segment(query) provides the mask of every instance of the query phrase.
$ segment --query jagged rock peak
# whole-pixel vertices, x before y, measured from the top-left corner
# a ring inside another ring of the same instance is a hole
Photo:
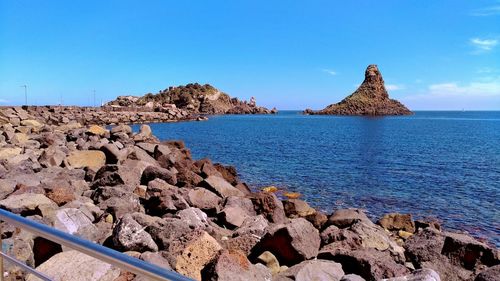
[[[363,82],[354,93],[350,95],[338,103],[329,105],[325,109],[318,111],[313,111],[308,109],[303,112],[306,114],[339,115],[370,115],[374,116],[387,115],[409,115],[413,113],[397,100],[390,99],[387,91],[384,85],[384,81],[381,73],[376,65],[369,65],[365,72],[365,78]]]

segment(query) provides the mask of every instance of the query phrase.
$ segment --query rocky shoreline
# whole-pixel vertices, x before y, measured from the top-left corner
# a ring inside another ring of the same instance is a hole
[[[500,256],[499,249],[476,240],[469,235],[444,231],[437,222],[413,221],[410,214],[387,214],[374,223],[359,209],[341,209],[325,214],[310,207],[305,201],[293,198],[293,194],[282,200],[276,196],[274,187],[253,193],[239,178],[235,168],[213,163],[208,159],[195,160],[181,141],[160,141],[153,135],[149,126],[143,124],[138,133],[133,133],[131,127],[121,124],[109,130],[97,124],[152,122],[145,117],[132,122],[130,117],[116,121],[112,115],[104,116],[97,111],[90,114],[84,109],[52,111],[48,108],[0,108],[0,207],[58,229],[87,239],[198,280],[271,280],[275,281],[338,280],[350,281],[369,280],[460,280],[483,281],[500,280]],[[95,280],[106,281],[145,280],[79,253],[67,249],[2,222],[3,247],[6,253],[59,280]],[[8,280],[36,280],[17,268],[7,263]],[[165,121],[184,120],[180,116]]]

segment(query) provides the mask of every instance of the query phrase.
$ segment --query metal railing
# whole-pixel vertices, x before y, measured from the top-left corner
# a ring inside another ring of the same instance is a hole
[[[12,213],[0,208],[0,221],[5,221],[17,227],[28,231],[39,236],[83,253],[124,270],[150,278],[152,280],[165,281],[163,280],[180,281],[193,281],[193,280],[173,271],[166,270],[156,265],[148,263],[114,250],[92,242],[66,233],[56,229]],[[43,280],[52,280],[50,277],[33,269],[25,264],[13,258],[8,256],[2,252],[0,255],[0,281],[3,281],[4,272],[3,267],[3,258],[23,268]],[[0,246],[1,244],[1,236],[0,238]]]

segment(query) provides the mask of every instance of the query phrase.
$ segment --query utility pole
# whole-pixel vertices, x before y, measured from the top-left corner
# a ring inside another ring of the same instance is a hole
[[[93,106],[96,107],[96,91],[94,88],[93,93]]]
[[[27,85],[23,85],[20,87],[24,87],[25,93],[25,105],[27,106],[28,105],[27,96]]]

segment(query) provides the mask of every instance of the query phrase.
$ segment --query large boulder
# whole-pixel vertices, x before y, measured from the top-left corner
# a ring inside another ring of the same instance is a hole
[[[476,240],[472,237],[464,234],[446,232],[443,247],[441,251],[442,254],[449,258],[451,263],[469,270],[474,270],[479,265],[493,266],[494,265],[500,264],[500,261],[497,250],[492,248],[487,245]]]
[[[160,167],[154,166],[147,166],[149,167],[145,168],[142,174],[141,180],[141,184],[147,185],[149,182],[153,180],[158,178],[163,180],[172,185],[175,185],[177,182],[177,178],[175,174],[171,171]]]
[[[239,190],[226,181],[224,178],[217,176],[209,176],[202,182],[202,186],[212,191],[223,198],[225,198],[231,196],[244,196],[244,194]]]
[[[43,214],[45,210],[53,210],[57,209],[57,205],[51,200],[42,194],[30,193],[24,193],[17,195],[12,195],[3,200],[0,201],[0,207],[12,212],[23,215]]]
[[[4,148],[0,148],[0,160],[3,159],[9,159],[20,154],[23,150],[22,148],[16,147],[2,147]]]
[[[392,231],[397,231],[402,230],[410,233],[414,233],[415,231],[415,224],[412,218],[411,214],[390,213],[383,216],[378,222],[383,228]]]
[[[175,216],[180,219],[184,222],[191,228],[204,228],[208,227],[208,218],[207,214],[197,208],[191,207],[178,211]]]
[[[221,281],[234,281],[271,280],[272,276],[270,271],[266,267],[261,264],[253,265],[242,252],[230,250],[224,250],[202,271],[202,280]]]
[[[359,221],[349,227],[349,230],[355,233],[360,237],[361,243],[363,248],[373,248],[380,251],[388,251],[397,261],[402,262],[405,260],[405,253],[404,248],[400,246],[391,238],[387,232],[378,226],[372,223],[366,223],[362,221]]]
[[[500,280],[500,265],[496,265],[486,269],[478,274],[475,278],[474,281],[496,281]]]
[[[291,218],[300,217],[306,217],[312,215],[317,211],[308,205],[305,201],[298,199],[289,199],[283,201],[283,204],[286,215]]]
[[[304,261],[288,269],[279,275],[290,278],[296,281],[325,280],[332,281],[340,281],[344,274],[341,264],[332,261],[324,260],[314,260],[310,261]]]
[[[289,223],[277,225],[270,229],[268,234],[266,234],[258,244],[253,248],[254,256],[256,257],[265,251],[270,251],[277,257],[281,264],[289,266],[317,256],[321,241],[318,230],[309,222],[301,217],[296,219],[292,219]]]
[[[382,281],[441,281],[441,279],[438,273],[431,269],[421,269],[415,271],[408,275],[404,276],[391,278],[387,279],[383,279]]]
[[[282,202],[277,198],[275,194],[271,193],[263,192],[251,194],[250,198],[254,205],[255,210],[257,214],[261,214],[268,220],[273,223],[284,223],[286,220],[286,216]]]
[[[234,233],[236,237],[237,236],[241,236],[247,234],[256,236],[261,237],[266,233],[269,226],[269,222],[261,215],[256,216],[248,217],[243,221],[243,222],[240,227],[236,229]]]
[[[69,154],[64,161],[66,166],[70,168],[88,168],[96,171],[100,168],[106,164],[106,157],[104,153],[100,151],[94,150],[83,150],[79,151],[74,151]]]
[[[365,222],[367,224],[373,224],[363,211],[359,209],[338,209],[328,218],[327,225],[334,225],[338,227],[343,228],[348,227],[355,223],[359,221]]]
[[[417,268],[427,268],[436,271],[440,276],[442,280],[454,280],[461,281],[470,280],[472,276],[472,272],[454,264],[453,265],[447,257],[441,254],[444,246],[445,239],[444,234],[430,227],[420,231],[406,240],[405,247],[407,259]]]
[[[153,240],[150,234],[146,232],[142,226],[134,220],[130,214],[126,214],[120,219],[118,223],[113,230],[113,234],[112,238],[114,246],[119,250],[124,251],[135,251],[139,252],[152,251],[158,251],[158,247]]]
[[[341,264],[345,273],[350,274],[357,274],[369,281],[377,281],[384,278],[389,278],[407,275],[409,271],[405,266],[394,261],[388,252],[383,252],[372,249],[359,249],[361,250],[347,251],[321,251],[318,257],[322,259],[332,260]]]
[[[50,276],[55,280],[89,281],[114,281],[120,274],[120,270],[104,262],[77,251],[66,251],[55,255],[45,262],[36,268],[36,270]],[[32,275],[28,275],[27,281],[35,281],[40,279]]]
[[[218,251],[222,249],[219,243],[211,236],[206,232],[202,230],[196,230],[188,233],[181,238],[170,242],[170,244],[167,250],[169,262],[176,271],[186,276],[200,281],[202,276],[201,273],[202,269],[212,261],[217,255]]]
[[[62,231],[67,233],[76,235],[88,240],[94,241],[96,237],[98,231],[97,227],[93,223],[93,217],[91,214],[87,214],[78,209],[74,208],[66,208],[55,211],[53,218],[53,222],[54,228]]]
[[[38,160],[39,163],[44,167],[60,166],[63,162],[66,156],[66,153],[60,148],[55,146],[51,146],[44,149]]]
[[[207,212],[212,213],[218,210],[222,199],[218,196],[212,192],[204,188],[196,188],[194,189],[190,189],[187,194],[186,199],[191,206],[195,207]]]
[[[97,125],[91,125],[87,130],[87,134],[93,135],[104,136],[109,132],[104,128]]]

